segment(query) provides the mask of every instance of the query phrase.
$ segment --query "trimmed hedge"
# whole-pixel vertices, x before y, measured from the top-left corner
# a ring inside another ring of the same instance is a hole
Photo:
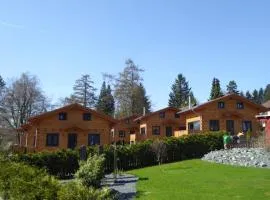
[[[63,150],[55,152],[41,152],[37,153],[21,154],[23,153],[16,154],[12,158],[13,161],[22,162],[26,163],[32,166],[35,166],[39,168],[44,168],[49,174],[63,179],[72,177],[79,168],[79,156],[78,151],[71,150],[67,149],[69,150]]]
[[[210,132],[198,134],[183,136],[178,138],[172,137],[165,138],[163,139],[166,144],[167,154],[165,161],[165,163],[173,162],[188,159],[199,158],[210,151],[223,148],[223,143],[222,136],[226,133],[221,131],[219,132]],[[44,152],[32,154],[17,154],[14,158],[18,161],[23,161],[31,165],[46,169],[49,174],[64,178],[68,178],[74,174],[79,168],[79,154],[78,150],[64,150],[56,152]],[[125,170],[150,166],[158,164],[154,153],[151,149],[152,140],[148,140],[143,142],[131,145],[117,145],[116,153],[117,155],[117,163],[118,169]],[[94,147],[88,147],[87,152],[88,154],[103,153],[105,156],[105,169],[106,173],[112,172],[114,168],[114,145],[106,145],[102,148]]]

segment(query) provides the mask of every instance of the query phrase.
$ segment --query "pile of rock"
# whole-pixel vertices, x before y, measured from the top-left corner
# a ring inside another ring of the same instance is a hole
[[[202,159],[207,161],[225,164],[235,165],[248,167],[263,167],[270,168],[270,152],[268,152],[261,148],[232,148],[234,149],[213,151],[205,155]]]

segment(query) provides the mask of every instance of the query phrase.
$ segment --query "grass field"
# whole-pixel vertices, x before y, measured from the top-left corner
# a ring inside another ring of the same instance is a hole
[[[270,200],[270,169],[262,169],[252,168],[236,167],[225,165],[209,163],[205,161],[197,160],[189,160],[175,163],[129,171],[128,173],[133,174],[139,177],[139,180],[137,184],[137,190],[138,192],[137,199],[161,200],[159,199],[166,200],[184,199],[193,200],[210,200],[214,199],[219,200],[243,200],[255,199],[257,200],[261,199]]]

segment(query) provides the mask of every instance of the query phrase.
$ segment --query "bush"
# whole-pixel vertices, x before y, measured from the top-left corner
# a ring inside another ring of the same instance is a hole
[[[59,185],[57,180],[50,176],[43,170],[37,169],[21,163],[17,163],[9,161],[2,157],[0,160],[1,167],[0,170],[0,196],[4,199],[9,199],[32,200],[41,200],[39,199],[48,200],[57,200],[57,190],[59,189]]]
[[[83,161],[80,163],[80,167],[78,171],[76,172],[75,177],[79,180],[80,180],[82,184],[88,187],[92,187],[91,186],[96,188],[100,187],[101,181],[101,180],[104,176],[104,163],[105,159],[103,155],[99,155],[95,154],[92,156],[88,156],[90,157],[86,160],[88,161]]]
[[[110,190],[106,188],[101,189],[97,189],[90,187],[90,188],[83,185],[79,182],[75,181],[73,181],[62,186],[58,193],[58,199],[61,200],[110,200],[114,199]]]
[[[218,132],[210,132],[184,136],[177,138],[173,137],[169,137],[162,139],[166,145],[166,157],[164,157],[164,162],[168,163],[186,159],[199,158],[210,151],[224,148],[223,147],[223,141],[222,137],[225,132],[220,131]],[[17,154],[13,159],[17,161],[22,161],[33,166],[36,166],[40,168],[45,168],[49,174],[56,176],[63,179],[70,178],[79,168],[79,155],[78,150],[64,150],[56,152],[45,152],[30,154]],[[149,166],[158,164],[155,153],[151,150],[151,145],[154,141],[148,140],[132,145],[117,145],[116,153],[117,157],[117,167],[121,170],[127,170]],[[105,158],[104,168],[106,173],[114,172],[114,145],[106,145],[99,149],[97,146],[91,146],[87,148],[87,154],[90,155],[102,153]]]
[[[79,167],[79,156],[77,151],[71,150],[67,149],[69,150],[63,150],[55,152],[43,152],[27,154],[17,154],[13,157],[13,161],[24,162],[30,165],[35,166],[39,168],[43,168],[51,175],[53,175],[63,179],[69,178],[73,176],[78,169]]]

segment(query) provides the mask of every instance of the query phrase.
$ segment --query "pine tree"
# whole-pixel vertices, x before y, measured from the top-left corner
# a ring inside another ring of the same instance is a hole
[[[146,91],[142,83],[140,83],[136,90],[135,95],[135,101],[137,105],[135,109],[135,113],[141,115],[143,114],[143,110],[145,109],[145,113],[149,113],[151,110],[151,103],[149,98],[146,94]]]
[[[252,101],[255,103],[259,103],[259,95],[257,90],[255,89],[252,94]]]
[[[239,95],[243,97],[245,97],[244,92],[242,90]]]
[[[258,98],[258,103],[261,104],[264,102],[264,92],[263,88],[261,88],[259,89]]]
[[[106,88],[106,84],[105,81],[104,81],[101,88],[99,97],[97,102],[96,109],[99,111],[104,112],[104,113],[112,116],[114,113],[114,99],[112,95],[110,86],[109,84]]]
[[[191,92],[191,88],[189,86],[188,81],[186,81],[186,78],[181,74],[179,74],[175,80],[175,81],[171,87],[171,91],[172,90],[169,95],[169,98],[168,105],[171,107],[179,108],[184,107],[188,105],[188,99]],[[193,96],[193,93],[192,94]]]
[[[270,84],[268,84],[265,89],[264,92],[264,102],[268,101],[269,99],[270,101]]]
[[[6,85],[5,82],[1,76],[0,74],[0,90],[2,90],[5,86]]]
[[[227,93],[232,93],[239,94],[239,91],[237,89],[237,85],[235,81],[233,79],[232,82],[231,80],[227,86]]]
[[[197,105],[198,103],[198,102],[194,95],[192,91],[191,91],[189,95],[191,100],[191,105],[194,106],[192,105]]]
[[[246,98],[250,100],[254,99],[253,98],[249,91],[247,91],[245,95]]]
[[[80,79],[76,80],[74,87],[73,86],[74,93],[73,95],[77,103],[79,103],[86,107],[93,107],[95,103],[96,99],[95,94],[96,89],[93,87],[93,83],[95,83],[91,80],[90,75],[86,74],[84,75],[82,75],[82,77]]]
[[[223,92],[221,90],[220,83],[219,79],[215,78],[213,78],[211,92],[210,91],[210,96],[209,100],[212,100],[217,98],[223,96]]]

